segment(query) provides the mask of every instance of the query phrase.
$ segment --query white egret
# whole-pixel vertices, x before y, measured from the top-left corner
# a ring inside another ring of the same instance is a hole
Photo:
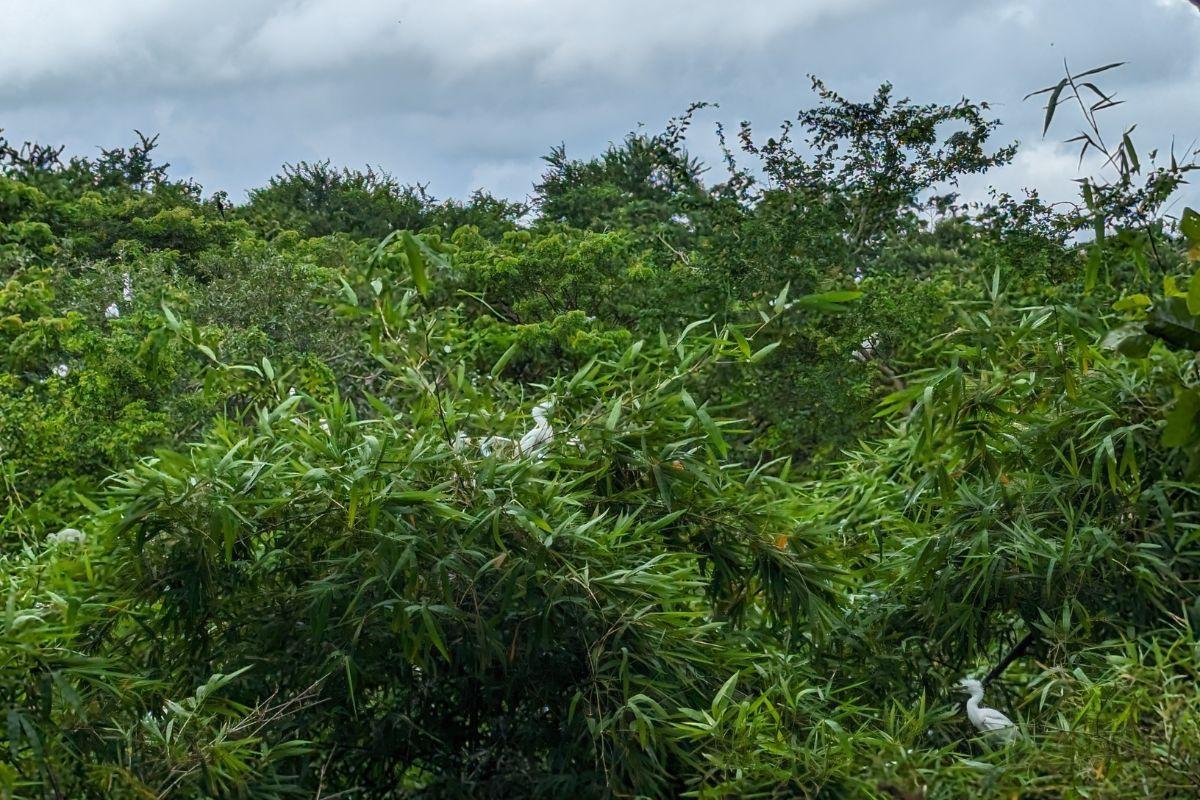
[[[497,435],[483,437],[477,441],[481,455],[488,457],[493,455],[518,458],[528,456],[540,458],[543,450],[553,441],[554,431],[548,420],[548,413],[553,407],[553,402],[547,401],[536,405],[531,413],[536,424],[517,440]],[[475,441],[460,431],[456,436],[453,446],[455,450],[461,451],[470,445],[474,445]]]
[[[966,707],[968,718],[979,731],[1005,741],[1011,741],[1019,737],[1020,733],[1014,722],[1001,712],[995,709],[979,706],[983,696],[983,687],[980,681],[970,678],[963,678],[957,686],[969,695]]]
[[[860,347],[852,353],[852,357],[857,360],[864,363],[873,359],[876,357],[880,339],[878,333],[874,333],[867,337],[861,342]]]
[[[485,457],[492,456],[494,451],[503,450],[507,451],[517,445],[512,439],[502,436],[488,436],[480,440],[480,452]]]
[[[112,303],[104,309],[105,317],[109,319],[120,318],[120,311],[119,307],[116,303]]]
[[[551,402],[543,402],[534,407],[532,414],[536,424],[521,437],[517,444],[519,453],[523,455],[536,455],[542,450],[553,440],[554,432],[547,419],[547,415],[553,406]]]

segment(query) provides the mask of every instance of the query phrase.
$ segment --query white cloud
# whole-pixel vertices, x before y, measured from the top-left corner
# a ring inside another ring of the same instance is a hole
[[[379,163],[405,181],[431,181],[438,196],[460,195],[482,184],[521,199],[542,170],[539,156],[560,141],[575,155],[587,155],[644,121],[653,130],[694,100],[716,100],[723,105],[696,126],[697,149],[711,157],[710,121],[750,119],[764,132],[812,101],[805,74],[814,72],[851,97],[863,97],[884,79],[915,100],[987,99],[1006,124],[997,140],[1027,142],[1016,164],[994,176],[1002,187],[1039,186],[1045,198],[1071,191],[1073,155],[1055,142],[1074,133],[1068,121],[1041,140],[1039,103],[1020,100],[1026,92],[1057,80],[1064,57],[1078,70],[1111,60],[1130,60],[1130,66],[1103,77],[1129,101],[1113,122],[1139,121],[1138,146],[1167,148],[1173,133],[1185,144],[1200,127],[1200,108],[1193,102],[1200,73],[1200,17],[1186,0],[1005,0],[995,3],[963,3],[958,0],[758,0],[737,5],[717,0],[210,0],[0,0],[0,124],[11,138],[67,143],[74,152],[128,142],[131,128],[162,133],[163,155],[207,186],[235,193],[260,183],[286,160],[329,158],[345,164]]]
[[[437,56],[428,46],[450,44],[436,63],[457,76],[493,63],[519,57],[529,58],[539,79],[553,79],[575,72],[597,70],[626,75],[645,66],[652,58],[681,53],[721,52],[725,47],[737,50],[758,46],[771,39],[799,34],[802,28],[827,17],[847,17],[882,4],[879,0],[761,0],[733,8],[724,0],[605,0],[520,0],[516,2],[473,1],[453,3],[409,3],[402,23],[417,31],[415,46]]]
[[[523,201],[530,190],[532,184],[545,168],[545,163],[539,159],[505,159],[493,161],[485,161],[472,168],[468,179],[470,187],[485,189],[495,194]]]
[[[1019,198],[1028,190],[1037,190],[1043,200],[1054,201],[1073,200],[1078,194],[1076,179],[1081,174],[1078,150],[1056,141],[1035,141],[1022,145],[1012,163],[985,176],[972,176],[962,182],[960,189],[965,196],[983,198],[989,186]],[[1095,159],[1089,157],[1081,167],[1085,173],[1096,170],[1101,164]]]
[[[36,89],[49,80],[97,86],[132,80],[136,83],[157,83],[184,73],[192,75],[207,65],[209,74],[220,74],[224,61],[248,19],[237,3],[223,0],[200,6],[161,0],[39,0],[36,4],[19,0],[0,0],[0,72],[7,77],[5,90]]]
[[[344,67],[366,57],[393,54],[401,51],[406,45],[398,18],[399,2],[379,2],[375,0],[339,0],[332,2],[310,0],[306,2],[286,4],[264,20],[247,45],[245,56],[259,64],[286,71]]]
[[[0,0],[0,71],[10,79],[9,90],[61,77],[100,85],[198,83],[343,68],[375,58],[413,64],[433,76],[461,79],[497,63],[522,59],[539,78],[552,79],[584,69],[627,74],[661,54],[726,47],[749,48],[829,17],[845,17],[882,4],[883,0],[762,0],[733,11],[724,0],[661,0],[655,3],[633,0],[460,0],[453,2],[394,0],[297,0],[279,4],[264,0],[213,0],[199,5],[160,0],[41,0]]]

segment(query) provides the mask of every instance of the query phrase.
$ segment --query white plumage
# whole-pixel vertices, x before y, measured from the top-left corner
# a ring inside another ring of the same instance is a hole
[[[1019,737],[1020,733],[1014,722],[1001,712],[995,709],[979,706],[983,696],[983,687],[979,680],[965,678],[960,681],[959,687],[970,695],[966,705],[967,715],[972,724],[981,732],[1009,741]]]
[[[852,353],[853,358],[864,363],[875,358],[877,354],[877,350],[879,343],[879,333],[873,333],[862,341],[859,348]]]
[[[68,543],[84,543],[86,540],[86,534],[79,530],[74,528],[65,528],[57,532],[51,534],[46,537],[46,543],[53,545]]]
[[[547,419],[548,414],[552,407],[551,403],[545,402],[535,406],[532,411],[532,415],[535,421],[535,425],[521,437],[518,443],[518,450],[521,455],[532,455],[537,454],[553,440],[554,432]]]
[[[480,440],[480,451],[483,456],[487,457],[492,455],[498,451],[507,451],[516,446],[512,439],[502,436],[488,436]]]
[[[484,437],[478,440],[478,445],[481,455],[488,457],[494,455],[506,457],[530,457],[540,459],[543,451],[554,440],[554,430],[548,420],[548,415],[553,406],[552,402],[547,401],[539,404],[533,408],[532,413],[535,423],[533,427],[522,435],[518,440],[496,435]],[[475,445],[475,441],[460,431],[456,436],[453,446],[456,451],[464,451],[468,446]]]

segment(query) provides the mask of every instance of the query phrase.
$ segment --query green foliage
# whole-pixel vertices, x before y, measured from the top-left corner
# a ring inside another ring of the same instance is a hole
[[[1062,212],[1031,196],[969,209],[955,204],[954,180],[1008,161],[1013,148],[988,149],[995,126],[983,104],[918,105],[884,88],[861,104],[814,83],[819,102],[763,143],[744,125],[719,183],[684,148],[698,103],[659,134],[634,134],[590,160],[552,152],[532,210],[478,192],[465,202],[437,201],[383,173],[298,163],[239,206],[169,177],[148,136],[89,160],[0,139],[0,542],[5,609],[0,624],[0,798],[579,797],[1188,797],[1200,780],[1200,697],[1195,693],[1200,617],[1200,390],[1194,366],[1200,328],[1200,218],[1190,209],[1170,220],[1161,209],[1195,163],[1138,153],[1129,130],[1109,149],[1095,116],[1117,102],[1093,83],[1104,67],[1048,87],[1047,127],[1066,98],[1084,108],[1083,148],[1104,153],[1107,173],[1083,179],[1080,205]],[[986,677],[988,700],[1018,722],[1023,736],[1006,747],[976,735],[950,691],[965,674]]]
[[[325,161],[284,166],[282,174],[272,178],[267,187],[252,191],[247,205],[239,209],[239,213],[254,224],[264,235],[271,236],[281,230],[298,231],[303,237],[321,237],[339,233],[357,240],[379,240],[398,229],[440,228],[448,232],[464,225],[475,225],[493,237],[509,229],[525,211],[521,205],[497,199],[481,191],[474,194],[466,204],[453,201],[436,203],[420,185],[402,185],[390,175],[368,167],[365,171],[335,168]]]

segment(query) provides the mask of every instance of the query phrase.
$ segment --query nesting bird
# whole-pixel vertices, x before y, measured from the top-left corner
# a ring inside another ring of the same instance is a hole
[[[535,423],[534,427],[525,433],[518,442],[518,450],[521,455],[536,455],[542,450],[553,440],[554,432],[548,421],[548,414],[554,405],[548,402],[544,402],[535,406],[532,412]]]
[[[969,695],[966,708],[968,718],[978,731],[1005,741],[1011,741],[1019,737],[1020,733],[1014,722],[1001,712],[995,709],[980,706],[983,696],[983,687],[980,681],[970,678],[963,678],[957,686]]]
[[[536,424],[516,441],[508,437],[495,435],[482,438],[478,442],[480,453],[485,457],[497,455],[540,458],[541,454],[554,439],[554,431],[548,420],[548,415],[553,406],[552,402],[546,401],[534,407],[531,413]],[[460,452],[476,442],[461,431],[455,436],[454,449]]]

